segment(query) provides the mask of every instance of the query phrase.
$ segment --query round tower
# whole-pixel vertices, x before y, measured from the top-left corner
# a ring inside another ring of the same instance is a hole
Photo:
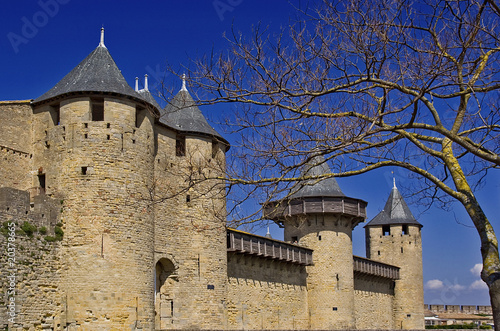
[[[307,266],[307,281],[310,329],[355,329],[354,285],[352,243],[352,230],[358,223],[363,221],[366,215],[366,202],[361,200],[347,197],[343,194],[334,177],[323,179],[317,178],[331,173],[330,168],[322,157],[316,156],[305,167],[301,177],[306,179],[297,191],[292,194],[285,200],[269,203],[264,210],[264,217],[275,220],[284,227],[284,240],[315,250],[313,254],[313,266]]]
[[[423,329],[424,327],[422,251],[421,232],[422,225],[415,219],[394,183],[392,190],[383,210],[365,226],[366,236],[366,250],[367,258],[400,267],[400,278],[395,281],[393,310],[394,318],[394,327],[400,329]]]
[[[58,322],[62,328],[76,328],[108,330],[113,329],[154,330],[154,280],[153,275],[154,243],[154,223],[149,194],[153,184],[153,165],[155,148],[153,127],[155,116],[159,111],[155,106],[145,100],[128,85],[104,44],[104,35],[102,30],[101,41],[97,48],[50,90],[33,102],[35,117],[34,123],[36,143],[40,145],[35,156],[35,170],[39,176],[43,175],[47,193],[59,198],[61,203],[63,237],[60,252],[65,267],[61,272],[61,288],[65,293]]]
[[[228,142],[224,139],[210,126],[188,91],[184,78],[182,87],[165,108],[159,120],[157,161],[155,162],[156,186],[155,192],[158,199],[171,198],[156,206],[155,258],[157,262],[156,309],[156,324],[158,329],[224,329],[226,325],[227,262],[225,184],[223,179],[225,172],[225,153],[229,147]],[[165,269],[166,264],[171,266],[170,270]]]

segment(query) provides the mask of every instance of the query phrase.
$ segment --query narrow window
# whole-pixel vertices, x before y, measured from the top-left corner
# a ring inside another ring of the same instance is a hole
[[[409,233],[408,226],[407,224],[403,224],[402,227],[402,234],[404,235],[408,235]]]
[[[383,224],[382,229],[383,236],[389,236],[390,234],[390,225],[384,225]]]
[[[92,121],[104,121],[104,99],[100,98],[91,100],[92,116]]]
[[[81,167],[81,173],[82,175],[86,175],[87,173],[87,167],[85,166],[83,167]]]
[[[46,185],[46,179],[45,174],[38,174],[38,179],[39,183],[40,193],[43,194],[45,193]]]
[[[217,155],[218,149],[218,145],[217,141],[213,140],[215,141],[212,141],[212,158],[215,158]]]
[[[181,136],[177,136],[176,143],[176,156],[181,156],[179,157],[185,156],[186,152],[186,144],[185,137]]]
[[[401,253],[403,253],[403,247],[401,247]]]
[[[55,126],[60,124],[60,104],[53,104],[55,105],[51,105],[52,111],[53,109],[52,118]]]
[[[140,127],[144,118],[144,114],[143,116],[142,111],[146,109],[142,107],[137,105],[136,108],[136,116],[135,127],[138,128]]]
[[[187,195],[186,197],[186,201],[187,203],[191,202],[191,198],[190,195]]]
[[[380,256],[380,251],[378,251],[378,256]]]

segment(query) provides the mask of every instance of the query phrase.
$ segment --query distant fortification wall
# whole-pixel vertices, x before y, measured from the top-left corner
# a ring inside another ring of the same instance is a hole
[[[227,302],[228,318],[228,329],[308,329],[310,325],[309,315],[307,307],[307,295],[305,266],[265,259],[258,257],[233,253],[229,253],[228,258],[228,298]]]

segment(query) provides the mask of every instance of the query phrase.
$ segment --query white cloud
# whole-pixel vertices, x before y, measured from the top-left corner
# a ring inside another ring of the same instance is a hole
[[[464,290],[466,287],[462,285],[458,284],[454,284],[448,287],[451,290],[456,292]]]
[[[442,281],[437,279],[433,279],[426,282],[425,287],[426,289],[433,290],[439,290],[444,288],[444,285]]]
[[[456,282],[452,284],[449,280],[442,281],[438,279],[432,279],[434,280],[430,280],[425,283],[425,288],[426,290],[437,291],[439,290],[444,291],[450,291],[454,293],[457,293],[466,289],[466,286],[461,285]]]
[[[479,279],[479,280],[474,281],[469,287],[469,289],[474,290],[488,290],[488,288],[487,284],[483,281]]]
[[[483,266],[480,262],[479,264],[476,264],[472,269],[471,267],[470,272],[474,275],[478,277],[480,277],[480,276]]]

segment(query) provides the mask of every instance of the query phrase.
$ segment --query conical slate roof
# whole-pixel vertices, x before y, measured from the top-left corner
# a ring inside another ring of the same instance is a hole
[[[414,217],[411,212],[403,198],[395,185],[394,186],[385,205],[384,209],[369,222],[365,227],[374,226],[397,224],[411,224],[415,225],[422,226]]]
[[[183,87],[175,96],[172,100],[164,109],[159,120],[160,122],[181,132],[190,133],[199,133],[215,137],[220,140],[228,144],[226,140],[214,129],[210,125],[185,87],[185,83],[183,81]]]
[[[161,108],[153,96],[149,91],[149,90],[142,89],[142,90],[137,91],[141,97],[141,98],[154,106],[158,109],[160,110]]]
[[[150,103],[152,102],[144,98],[135,91],[129,86],[103,42],[104,37],[102,29],[101,34],[101,42],[97,48],[93,51],[60,81],[54,87],[44,94],[33,101],[34,104],[68,94],[85,92],[88,93],[114,93],[146,101]],[[158,104],[152,104],[156,107]]]
[[[290,196],[290,199],[294,199],[306,197],[343,197],[345,196],[341,190],[335,178],[333,177],[322,179],[311,179],[303,182],[298,190]],[[314,156],[305,166],[301,174],[301,177],[319,176],[329,174],[331,173],[331,169],[325,161],[323,156]]]

